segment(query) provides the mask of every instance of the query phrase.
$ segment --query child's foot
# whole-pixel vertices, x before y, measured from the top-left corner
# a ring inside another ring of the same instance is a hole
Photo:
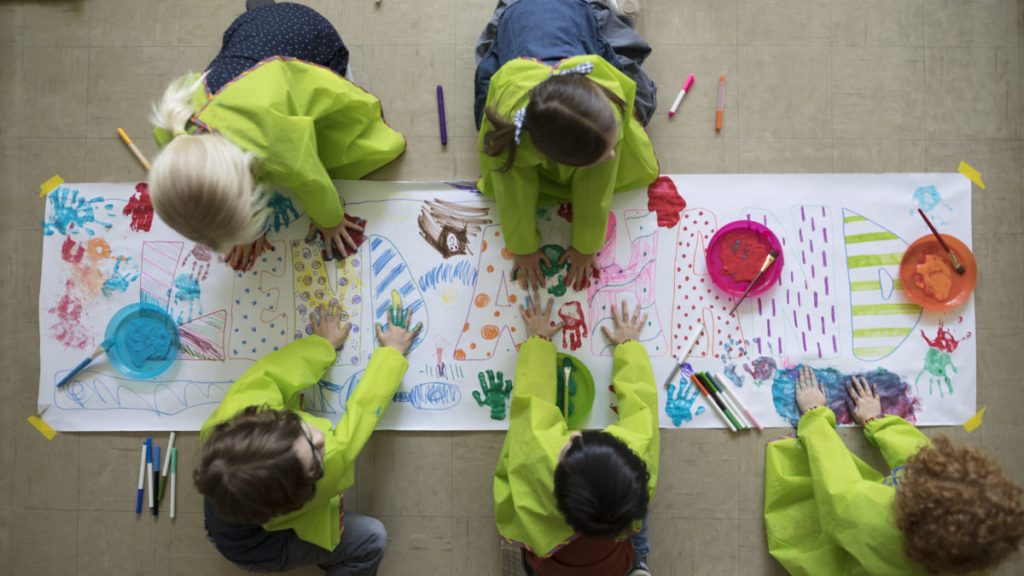
[[[607,3],[610,9],[615,13],[626,18],[634,19],[638,16],[640,9],[640,0],[606,0]]]
[[[275,0],[246,0],[246,10],[250,11],[263,6],[275,4]]]
[[[639,562],[627,576],[653,576],[649,569],[645,561]]]

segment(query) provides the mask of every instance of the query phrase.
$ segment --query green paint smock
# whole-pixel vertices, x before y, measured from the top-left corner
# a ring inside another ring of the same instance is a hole
[[[613,92],[626,103],[622,116],[614,105],[620,128],[614,158],[586,168],[579,168],[553,162],[540,154],[533,145],[528,131],[523,131],[514,162],[508,172],[501,172],[508,154],[491,157],[483,152],[484,137],[494,126],[485,116],[482,122],[478,144],[481,172],[477,185],[482,194],[495,199],[507,247],[513,254],[529,254],[539,250],[540,236],[536,228],[536,209],[539,204],[571,203],[573,211],[571,246],[584,254],[593,254],[603,247],[613,194],[647,186],[658,177],[658,163],[651,143],[643,126],[634,116],[636,83],[599,56],[585,55],[568,58],[553,67],[531,59],[521,58],[506,62],[491,79],[486,105],[494,108],[504,118],[511,119],[514,113],[528,104],[530,91],[557,71],[571,68],[585,62],[592,62],[595,69],[586,77]]]
[[[321,430],[325,434],[324,475],[316,484],[315,496],[298,510],[273,518],[262,527],[269,531],[293,529],[300,539],[332,551],[341,540],[341,492],[353,485],[355,461],[397,391],[409,363],[403,355],[388,346],[376,348],[362,378],[347,400],[345,413],[334,429],[330,420],[312,415],[299,409],[299,393],[318,382],[335,361],[336,352],[327,340],[312,334],[297,340],[257,361],[233,384],[218,407],[203,424],[200,431],[200,442],[204,444],[217,425],[231,419],[249,406],[265,406],[273,409],[294,411],[305,421]]]
[[[836,431],[835,415],[828,407],[821,407],[804,413],[799,422],[797,438],[788,438],[768,443],[766,450],[765,475],[765,526],[770,554],[793,575],[884,575],[926,574],[906,556],[903,548],[904,540],[895,523],[894,503],[896,492],[891,480],[899,478],[899,469],[908,459],[930,443],[929,439],[912,425],[898,416],[887,416],[870,422],[862,429],[868,441],[879,448],[888,466],[897,471],[885,477],[847,449]]]
[[[493,485],[497,529],[504,538],[524,545],[539,557],[548,557],[574,537],[574,532],[558,510],[554,494],[554,474],[560,452],[572,433],[556,403],[557,369],[556,347],[540,337],[531,337],[520,348],[512,394],[509,429],[500,454]],[[618,401],[618,421],[603,430],[621,440],[646,463],[650,476],[648,491],[652,499],[657,485],[659,457],[659,435],[657,390],[651,365],[645,347],[635,341],[615,346],[612,381]],[[633,529],[639,530],[641,522],[637,522]]]
[[[242,149],[255,154],[261,159],[259,179],[289,189],[304,210],[319,227],[328,228],[340,224],[345,213],[332,179],[358,179],[396,159],[406,149],[403,136],[383,122],[380,100],[326,67],[299,60],[276,56],[264,60],[227,84],[217,94],[209,94],[203,84],[199,86],[191,98],[195,113],[191,121],[204,130],[220,134]],[[164,147],[173,137],[168,131],[158,128],[153,131],[158,145]]]

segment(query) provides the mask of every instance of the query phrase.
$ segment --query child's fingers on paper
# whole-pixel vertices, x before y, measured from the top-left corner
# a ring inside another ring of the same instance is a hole
[[[876,399],[880,399],[876,383],[871,385],[873,397]]]
[[[544,313],[544,317],[550,318],[551,313],[553,309],[554,298],[549,296]]]
[[[624,298],[621,304],[621,313],[620,318],[623,322],[627,321],[629,316],[628,313],[628,304]]]
[[[365,227],[359,224],[358,222],[346,219],[344,219],[344,223],[345,227],[353,230],[360,231],[365,231]]]
[[[635,305],[634,309],[631,322],[635,325],[637,322],[639,317],[640,311],[640,306],[639,302]]]

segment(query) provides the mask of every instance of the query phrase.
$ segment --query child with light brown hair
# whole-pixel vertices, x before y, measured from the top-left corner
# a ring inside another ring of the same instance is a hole
[[[868,441],[879,447],[891,471],[883,476],[848,450],[837,433],[834,413],[828,408],[825,395],[811,369],[802,366],[795,396],[801,413],[797,436],[768,443],[766,454],[765,522],[769,551],[791,574],[961,574],[985,571],[999,565],[1017,550],[1024,535],[1024,510],[1021,487],[1008,478],[996,461],[979,448],[955,443],[942,436],[931,440],[901,417],[883,414],[877,390],[861,377],[853,377],[848,387],[848,400],[854,420],[862,427]]]

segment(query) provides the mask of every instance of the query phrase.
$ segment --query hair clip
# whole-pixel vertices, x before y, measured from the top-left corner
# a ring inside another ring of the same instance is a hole
[[[567,69],[553,71],[552,75],[559,76],[574,74],[586,75],[592,72],[594,68],[593,62],[586,62]]]
[[[513,113],[512,121],[515,128],[514,135],[514,141],[516,145],[520,145],[521,135],[526,113],[526,106]]]

